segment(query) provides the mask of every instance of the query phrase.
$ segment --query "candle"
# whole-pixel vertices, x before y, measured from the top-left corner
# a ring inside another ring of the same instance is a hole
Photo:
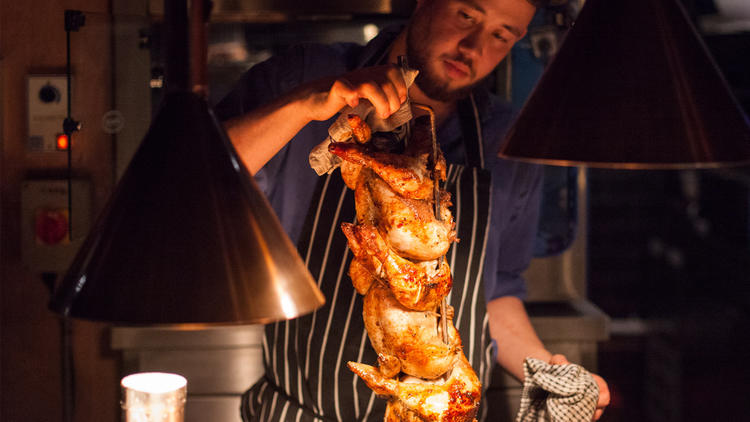
[[[179,375],[167,373],[149,372],[129,375],[123,378],[121,382],[122,390],[122,400],[123,418],[125,422],[184,422],[184,406],[186,398],[186,379]]]

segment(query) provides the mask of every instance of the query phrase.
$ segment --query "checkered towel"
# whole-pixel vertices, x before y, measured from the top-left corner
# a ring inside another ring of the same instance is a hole
[[[525,380],[521,400],[519,413],[516,418],[516,422],[586,422],[591,421],[595,412],[599,393],[598,385],[590,373],[579,365],[573,364],[553,365],[534,358],[527,358],[524,363],[524,370]]]

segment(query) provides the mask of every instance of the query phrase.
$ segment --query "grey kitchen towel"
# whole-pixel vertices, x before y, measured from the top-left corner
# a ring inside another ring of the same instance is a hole
[[[595,412],[599,394],[599,388],[592,375],[580,365],[574,364],[553,365],[538,359],[526,358],[524,362],[524,372],[525,378],[519,412],[516,418],[516,422],[568,422],[577,421],[586,422],[591,421]]]
[[[342,159],[328,151],[328,145],[332,142],[348,142],[353,135],[347,119],[349,114],[356,114],[368,124],[373,132],[390,132],[412,119],[411,105],[409,99],[401,105],[400,109],[384,120],[375,113],[375,108],[369,100],[361,99],[355,108],[346,106],[339,112],[339,116],[329,128],[329,136],[310,151],[309,158],[310,165],[319,176],[331,172],[340,166]],[[413,69],[402,69],[407,88],[411,86],[419,72]]]

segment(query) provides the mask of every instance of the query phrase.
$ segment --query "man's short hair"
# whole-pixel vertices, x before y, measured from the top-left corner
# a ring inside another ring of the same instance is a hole
[[[530,3],[539,9],[551,6],[564,4],[567,3],[567,0],[526,0]]]

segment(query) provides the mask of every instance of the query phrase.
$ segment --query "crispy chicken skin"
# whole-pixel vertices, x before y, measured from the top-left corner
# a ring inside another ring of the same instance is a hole
[[[442,339],[442,333],[439,327],[439,314],[434,311],[415,311],[405,308],[394,298],[389,289],[380,282],[374,282],[363,300],[363,317],[370,341],[376,352],[387,362],[395,358],[401,371],[409,375],[430,379],[436,378],[448,372],[453,366],[461,346],[461,341],[452,323],[448,323],[449,344],[445,344]],[[383,371],[381,364],[381,373],[395,375],[392,370]]]
[[[362,169],[362,165],[355,164],[347,161],[343,161],[340,166],[341,172],[341,176],[347,186],[351,189],[356,189]]]
[[[432,310],[436,309],[443,297],[447,295],[452,286],[452,278],[448,264],[443,260],[424,261],[419,263],[415,263],[399,256],[390,249],[374,226],[366,225],[354,225],[350,223],[342,223],[341,227],[348,240],[348,245],[359,262],[373,275],[385,281],[396,299],[404,306],[413,310]]]
[[[351,138],[355,140],[358,144],[365,144],[370,141],[372,133],[370,128],[357,114],[349,114],[347,117],[347,122],[351,129]],[[362,166],[345,160],[341,164],[341,176],[347,186],[351,189],[355,189],[356,188]]]
[[[368,177],[365,182],[370,193],[376,214],[377,223],[388,244],[392,248],[400,255],[407,258],[418,260],[432,260],[444,255],[448,250],[452,242],[456,240],[454,220],[449,209],[450,203],[450,194],[443,191],[441,197],[441,220],[436,219],[434,212],[433,201],[403,198],[397,194],[380,177]]]
[[[352,137],[356,142],[360,144],[364,144],[368,142],[371,138],[372,133],[371,129],[368,124],[361,119],[357,114],[347,114],[347,122],[352,130]]]
[[[452,242],[456,241],[454,220],[449,208],[451,205],[449,192],[441,191],[440,221],[435,217],[433,201],[410,199],[400,196],[384,181],[369,169],[363,169],[355,191],[355,198],[357,221],[361,224],[373,225],[378,227],[388,245],[397,253],[406,258],[417,260],[434,260],[446,253]]]
[[[403,376],[398,379],[384,377],[379,370],[369,365],[355,362],[348,362],[349,368],[358,375],[376,394],[390,398],[385,421],[472,422],[476,415],[481,395],[481,385],[476,375],[463,354],[459,353],[455,364],[448,376],[432,380],[426,380],[409,376]]]
[[[369,126],[356,114],[348,114],[347,122],[351,129],[351,137],[356,143],[340,142],[332,142],[328,147],[330,152],[337,155],[344,160],[341,165],[341,174],[347,186],[352,189],[356,188],[360,170],[364,167],[371,168],[396,190],[401,195],[408,198],[421,199],[431,199],[434,175],[428,169],[428,164],[434,160],[433,170],[443,182],[446,178],[446,162],[440,151],[437,157],[432,157],[432,144],[429,120],[422,118],[415,121],[411,137],[403,154],[396,154],[374,151],[370,141],[372,137],[372,132]]]
[[[364,224],[378,226],[378,221],[381,217],[381,211],[376,208],[369,186],[369,180],[374,177],[378,177],[369,169],[363,169],[363,170],[354,191],[355,199],[355,205],[357,220],[358,224]]]
[[[358,258],[355,258],[351,261],[348,273],[352,281],[353,286],[358,293],[362,295],[366,295],[375,281],[377,280],[373,275]]]
[[[328,147],[330,152],[340,157],[345,161],[371,169],[391,186],[391,188],[405,198],[420,199],[431,199],[433,194],[433,188],[432,173],[427,170],[428,158],[426,154],[414,157],[398,154],[382,152],[373,152],[361,145],[352,143],[332,142]]]

